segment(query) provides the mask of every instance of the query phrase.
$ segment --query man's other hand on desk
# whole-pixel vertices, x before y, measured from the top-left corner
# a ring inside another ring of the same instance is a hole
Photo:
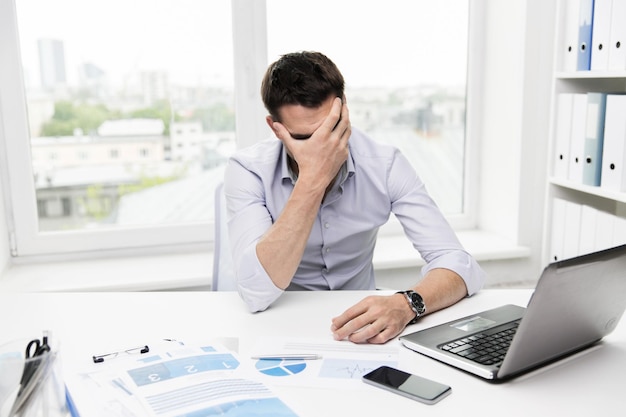
[[[408,305],[403,295],[395,294],[391,296],[369,296],[364,299],[337,317],[332,319],[331,329],[336,340],[342,340],[347,339],[355,343],[367,343],[382,344],[400,334],[407,324],[415,315]]]
[[[384,343],[400,334],[409,322],[422,315],[432,313],[455,303],[467,295],[467,288],[462,278],[454,272],[443,268],[434,268],[412,289],[419,293],[425,302],[424,311],[417,316],[404,295],[398,293],[388,296],[371,296],[367,297],[348,309],[339,316],[332,319],[331,329],[336,340],[342,340],[347,339],[355,343],[372,343],[379,344]]]

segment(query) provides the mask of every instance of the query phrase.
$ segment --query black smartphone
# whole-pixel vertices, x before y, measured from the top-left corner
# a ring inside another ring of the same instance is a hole
[[[434,404],[442,399],[451,393],[451,387],[447,385],[396,369],[388,366],[382,366],[366,374],[362,377],[363,381],[373,385],[393,392],[398,394],[427,404]]]

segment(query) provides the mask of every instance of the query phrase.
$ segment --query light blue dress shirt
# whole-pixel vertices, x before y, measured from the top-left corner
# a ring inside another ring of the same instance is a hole
[[[484,273],[475,260],[463,248],[449,224],[427,192],[424,184],[408,161],[397,148],[376,142],[353,127],[349,143],[349,156],[337,180],[324,199],[310,234],[302,260],[288,289],[329,290],[375,290],[375,279],[372,259],[379,227],[386,223],[392,212],[398,218],[406,235],[426,263],[422,269],[422,276],[434,268],[445,268],[457,272],[465,282],[470,296],[483,287]],[[293,190],[295,178],[289,168],[286,150],[279,139],[271,138],[239,151],[230,159],[226,169],[224,189],[227,204],[229,231],[238,291],[251,311],[263,311],[284,292],[271,281],[256,255],[256,244],[279,216]]]

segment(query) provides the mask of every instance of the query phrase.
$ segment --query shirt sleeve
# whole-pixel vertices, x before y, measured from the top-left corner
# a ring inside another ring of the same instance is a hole
[[[425,185],[409,162],[398,150],[388,168],[389,172],[387,184],[391,201],[392,211],[400,222],[405,233],[415,248],[420,254],[426,263],[422,269],[422,275],[435,268],[444,268],[456,272],[464,281],[467,287],[468,295],[472,295],[482,288],[485,278],[484,272],[472,256],[463,248],[454,231],[445,218],[443,214],[427,192]]]
[[[275,285],[261,264],[257,256],[256,249],[257,242],[272,225],[272,218],[265,205],[264,189],[261,181],[257,176],[241,165],[238,161],[231,159],[228,164],[225,172],[224,191],[227,204],[229,231],[235,276],[238,292],[251,312],[263,311],[285,291]]]

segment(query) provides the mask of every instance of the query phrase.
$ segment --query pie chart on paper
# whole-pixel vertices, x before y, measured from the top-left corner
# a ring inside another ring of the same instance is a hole
[[[269,376],[275,376],[279,377],[293,375],[300,373],[306,368],[306,363],[301,360],[268,359],[260,359],[255,366],[260,372]]]

